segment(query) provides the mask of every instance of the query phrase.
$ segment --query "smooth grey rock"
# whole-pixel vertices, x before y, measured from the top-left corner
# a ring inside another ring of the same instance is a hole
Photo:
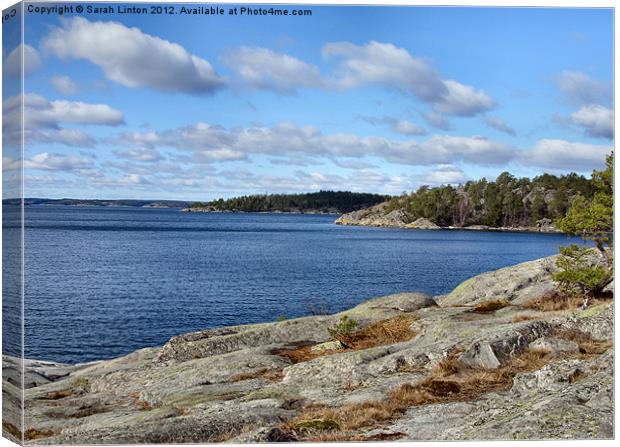
[[[543,337],[536,340],[530,344],[530,349],[536,349],[553,353],[579,353],[579,346],[576,342],[554,338],[547,337]]]
[[[546,258],[526,262],[513,266],[482,274],[464,281],[449,294],[442,297],[438,300],[438,304],[443,307],[450,306],[473,306],[486,301],[504,300],[517,304],[521,304],[530,299],[539,297],[555,289],[555,285],[552,278],[552,273],[558,270],[555,264],[557,256],[551,256]]]
[[[496,356],[488,342],[478,342],[473,345],[459,357],[459,360],[466,365],[476,368],[494,369],[502,365]]]

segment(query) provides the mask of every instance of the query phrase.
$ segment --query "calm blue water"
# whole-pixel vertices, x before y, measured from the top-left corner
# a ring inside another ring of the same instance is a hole
[[[462,281],[478,273],[556,253],[559,246],[575,241],[563,235],[455,231],[419,231],[335,226],[332,221],[338,216],[315,215],[182,213],[171,209],[87,208],[48,205],[26,207],[26,357],[68,362],[87,361],[118,356],[146,346],[163,344],[173,335],[222,325],[274,321],[281,315],[290,318],[308,314],[308,303],[324,300],[336,311],[346,309],[369,298],[405,291],[421,291],[433,294],[447,293]]]

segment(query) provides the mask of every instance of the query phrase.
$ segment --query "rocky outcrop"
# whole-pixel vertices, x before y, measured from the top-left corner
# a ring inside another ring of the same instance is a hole
[[[553,223],[550,219],[544,218],[537,221],[535,225],[531,226],[505,227],[492,227],[484,225],[449,226],[445,227],[441,227],[429,219],[421,217],[416,219],[415,217],[408,214],[402,209],[390,209],[387,201],[372,207],[344,214],[334,221],[339,225],[380,227],[414,229],[436,229],[459,230],[486,231],[538,232],[555,233],[561,232]]]
[[[440,227],[428,219],[424,218],[419,218],[414,221],[414,222],[404,225],[404,228],[421,229],[440,229]]]
[[[406,214],[403,210],[399,209],[387,211],[387,202],[369,208],[344,214],[334,222],[339,225],[355,225],[364,226],[385,227],[400,228],[407,224],[409,220]]]
[[[120,358],[81,365],[65,365],[27,360],[24,366],[29,387],[25,391],[26,441],[39,444],[77,444],[306,441],[316,435],[353,440],[592,439],[613,437],[613,301],[598,302],[588,308],[541,312],[521,307],[524,300],[550,290],[553,257],[483,274],[469,280],[444,297],[433,297],[419,293],[403,293],[370,300],[337,315],[315,316],[285,321],[214,329],[173,337],[164,347],[143,349]],[[445,397],[409,405],[378,423],[359,424],[345,429],[335,416],[317,417],[316,410],[324,407],[334,412],[352,405],[371,408],[400,388],[421,386],[433,386]],[[19,414],[19,361],[4,357],[3,382],[5,413]],[[329,332],[344,315],[357,321],[357,330],[368,330],[371,336],[357,348],[331,340]],[[454,365],[468,369],[465,377],[511,377],[501,386],[479,387],[460,396],[461,383],[446,379]],[[505,300],[504,306],[491,312],[476,312],[478,304],[497,299]],[[543,353],[529,366],[522,358],[535,352]],[[513,376],[504,376],[516,364],[518,368]],[[13,429],[19,425],[19,417],[12,420]]]

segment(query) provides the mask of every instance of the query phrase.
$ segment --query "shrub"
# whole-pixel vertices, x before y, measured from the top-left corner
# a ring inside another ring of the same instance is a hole
[[[79,389],[85,392],[90,392],[91,385],[87,377],[76,377],[71,383],[72,387],[78,389]]]
[[[581,295],[587,300],[588,297],[599,295],[607,284],[612,280],[613,274],[611,270],[606,265],[594,264],[591,259],[594,254],[591,249],[573,244],[573,245],[560,248],[560,255],[556,263],[561,270],[552,276],[558,284],[561,292],[572,296]]]
[[[357,321],[349,318],[347,315],[343,315],[338,322],[332,327],[328,329],[328,333],[333,339],[338,340],[346,344],[346,340],[352,335],[354,330],[357,325]]]

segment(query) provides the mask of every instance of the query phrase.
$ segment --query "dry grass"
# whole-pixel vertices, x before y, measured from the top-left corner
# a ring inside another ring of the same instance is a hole
[[[487,301],[480,303],[470,311],[472,312],[484,314],[489,313],[495,312],[497,310],[507,307],[511,305],[508,301],[503,299],[497,300]]]
[[[294,364],[309,361],[318,357],[343,352],[343,350],[334,350],[312,351],[312,346],[302,346],[291,349],[276,351],[275,354],[288,359]]]
[[[260,427],[260,425],[252,423],[244,424],[240,426],[231,426],[208,438],[205,442],[212,443],[223,443],[229,441],[233,438],[242,434],[250,432]]]
[[[298,363],[308,361],[323,356],[349,351],[368,349],[373,347],[387,345],[411,340],[416,334],[410,329],[411,324],[418,318],[412,314],[406,314],[379,321],[371,324],[354,332],[349,337],[344,337],[340,340],[347,348],[336,350],[331,350],[313,351],[312,346],[306,345],[287,350],[276,351],[276,354],[289,359],[293,363]]]
[[[74,390],[68,389],[63,389],[65,390],[52,391],[47,393],[46,395],[46,399],[55,400],[73,396],[76,394]]]
[[[520,314],[515,316],[511,319],[512,323],[516,323],[525,321],[536,320],[544,319],[544,316],[540,314]]]
[[[247,380],[262,378],[272,382],[279,382],[283,379],[284,375],[281,369],[275,369],[263,368],[258,370],[249,372],[241,373],[234,376],[229,380],[232,382],[237,382]]]
[[[416,335],[411,331],[410,327],[413,322],[417,320],[416,316],[412,314],[406,314],[379,321],[371,324],[355,332],[344,340],[345,344],[351,349],[356,350],[366,349],[372,347],[393,344],[410,340]]]
[[[25,441],[29,441],[48,437],[52,436],[56,433],[55,432],[51,430],[49,430],[27,429],[24,435],[24,439]]]
[[[598,355],[602,354],[612,347],[613,347],[613,340],[594,340],[588,333],[575,329],[556,329],[552,335],[557,338],[576,342],[579,346],[580,353],[586,355]]]
[[[10,435],[17,440],[21,442],[22,434],[21,430],[14,425],[8,422],[3,421],[2,424],[3,431]]]
[[[551,291],[539,297],[534,298],[523,304],[523,308],[545,312],[578,309],[582,307],[584,302],[584,297],[580,296],[565,294],[555,291]],[[588,301],[588,306],[594,306],[606,302],[606,299],[600,297],[598,298],[590,298]]]
[[[369,436],[352,432],[338,432],[333,431],[329,432],[318,432],[312,436],[312,442],[343,442],[347,441],[360,442],[385,441],[393,441],[398,440],[407,435],[405,433],[397,432],[379,433]]]
[[[436,403],[473,400],[482,394],[492,391],[507,390],[512,386],[512,380],[517,373],[539,369],[550,361],[552,356],[546,352],[528,351],[513,359],[508,365],[495,369],[475,369],[462,364],[457,359],[458,351],[454,351],[434,369],[429,377],[417,383],[401,385],[390,393],[386,399],[369,401],[337,408],[317,407],[309,408],[296,418],[284,424],[281,428],[303,438],[308,441],[337,440],[353,440],[353,432],[361,428],[377,426],[397,418],[411,407]],[[320,427],[331,427],[324,430]],[[310,422],[314,421],[314,429]]]

